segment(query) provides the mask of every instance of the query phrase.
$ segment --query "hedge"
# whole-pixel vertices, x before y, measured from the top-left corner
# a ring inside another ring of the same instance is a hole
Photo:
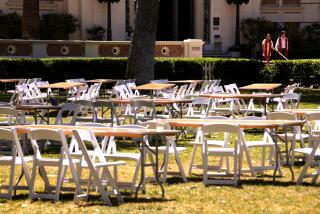
[[[234,82],[241,86],[247,84],[258,82],[278,82],[286,85],[292,82],[298,82],[305,86],[318,85],[320,78],[320,60],[302,60],[274,61],[272,65],[265,67],[264,63],[258,60],[240,59],[206,58],[157,58],[155,65],[155,79],[168,79],[172,80],[185,79],[203,79],[204,73],[202,68],[205,63],[211,63],[214,65],[213,74],[214,78],[222,79],[222,84],[232,83]],[[0,78],[30,78],[39,77],[50,82],[58,82],[70,78],[78,78],[83,77],[87,79],[100,78],[105,78],[124,79],[127,60],[126,58],[57,58],[35,59],[18,59],[0,58]]]

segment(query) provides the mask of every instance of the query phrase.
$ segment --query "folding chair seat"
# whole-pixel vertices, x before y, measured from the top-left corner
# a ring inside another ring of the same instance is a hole
[[[11,199],[16,194],[16,190],[29,190],[30,182],[30,176],[27,167],[26,163],[31,162],[33,157],[25,157],[23,153],[19,139],[15,128],[5,129],[0,128],[0,140],[8,141],[11,145],[11,153],[4,152],[0,151],[0,166],[8,166],[10,171],[9,176],[9,185],[0,185],[0,190],[7,190],[7,193],[0,193],[0,198],[4,198]],[[21,173],[16,183],[14,183],[17,166],[21,166]],[[18,185],[23,177],[25,177],[27,186]]]
[[[186,151],[186,147],[178,147],[174,138],[175,137],[167,137],[163,139],[163,141],[164,145],[160,146],[158,146],[158,153],[163,155],[163,163],[159,172],[160,176],[161,176],[159,180],[165,183],[167,179],[167,175],[176,174],[180,174],[184,182],[188,182],[187,181],[183,167],[179,155],[179,153],[184,152]],[[157,122],[150,121],[150,122],[139,123],[147,128],[154,129],[158,129],[160,128],[165,130],[167,129],[171,129],[169,125],[165,123]],[[172,172],[168,171],[169,161],[169,156],[173,154],[174,158],[179,170],[179,172]],[[153,157],[151,152],[147,150],[147,152],[151,162],[154,163]],[[150,145],[150,149],[154,151],[156,150],[156,148]]]
[[[238,181],[240,180],[240,168],[241,148],[241,130],[238,125],[222,124],[214,124],[210,125],[206,125],[202,127],[203,151],[202,153],[203,157],[203,182],[206,186],[210,184],[227,185],[238,185]],[[221,168],[220,164],[215,166],[210,164],[212,160],[208,161],[210,156],[214,156],[218,158],[224,157],[233,158],[233,170],[232,174],[228,169],[226,172],[221,172],[220,169]],[[208,147],[207,139],[206,135],[219,134],[224,134],[224,140],[228,144],[224,147]],[[233,134],[234,138],[233,144],[232,146],[230,142],[230,138]]]
[[[63,180],[66,174],[67,169],[70,168],[71,173],[73,180],[75,184],[75,200],[82,198],[81,188],[78,175],[76,169],[80,167],[80,161],[77,159],[72,159],[69,150],[67,142],[64,134],[62,130],[36,129],[30,129],[30,139],[34,152],[33,161],[33,165],[30,184],[30,190],[29,197],[33,199],[34,198],[51,199],[57,201],[59,201],[60,191],[65,190],[70,190],[70,188],[62,188],[63,184]],[[49,158],[42,156],[38,143],[38,142],[42,140],[50,140],[55,141],[61,143],[61,148],[59,158]],[[45,192],[41,193],[35,193],[35,182],[36,176],[38,169],[45,186]],[[57,168],[57,177],[55,185],[50,185],[47,172],[49,172],[45,167],[53,167]],[[51,192],[55,189],[55,193]]]

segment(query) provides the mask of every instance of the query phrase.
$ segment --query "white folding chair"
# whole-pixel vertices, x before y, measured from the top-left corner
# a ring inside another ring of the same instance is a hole
[[[273,170],[275,169],[274,162],[275,148],[275,144],[272,138],[269,133],[271,132],[269,130],[265,130],[262,139],[254,140],[249,140],[245,139],[245,134],[243,130],[242,133],[242,143],[244,148],[241,150],[246,153],[247,160],[251,174],[254,174],[258,172],[262,172],[265,170]],[[260,164],[253,165],[252,158],[251,159],[252,155],[248,152],[252,149],[256,152],[261,150],[261,156],[259,155],[260,160]],[[265,120],[265,118],[263,117],[249,116],[240,118],[242,120],[254,120],[258,121],[261,120]],[[266,154],[267,150],[266,152],[267,147],[269,150],[269,156],[268,161],[266,164],[266,159],[267,155]],[[241,167],[241,172],[245,172],[249,170],[246,170]],[[281,167],[278,168],[280,175],[282,175]],[[259,150],[256,149],[259,148]]]
[[[180,174],[184,182],[188,182],[187,181],[180,157],[179,158],[179,153],[186,151],[186,147],[178,147],[174,138],[175,137],[166,137],[164,140],[164,145],[162,146],[158,146],[158,153],[163,155],[163,163],[159,172],[160,176],[160,180],[165,183],[167,179],[167,175],[176,174]],[[142,125],[148,128],[153,129],[171,129],[169,125],[165,123],[149,121],[149,122],[140,123],[140,125]],[[174,156],[176,164],[177,164],[179,171],[179,173],[175,172],[168,171],[169,161],[169,157],[171,154]],[[147,150],[147,152],[152,163],[154,163],[151,152]],[[156,148],[151,146],[149,148],[155,152]]]
[[[189,143],[192,145],[193,145],[189,167],[188,173],[189,177],[192,173],[192,170],[195,169],[203,169],[203,163],[199,164],[201,165],[195,163],[196,157],[196,156],[198,149],[201,149],[201,155],[203,152],[203,141],[205,141],[201,138],[203,137],[201,128],[198,128],[195,139],[195,140]],[[208,147],[224,147],[228,146],[228,142],[226,141],[227,137],[227,135],[225,135],[225,139],[223,140],[207,140],[207,143]],[[230,118],[222,116],[210,116],[203,119],[220,120],[229,120]],[[226,160],[227,170],[229,170],[229,160],[227,157]],[[222,167],[223,162],[223,158],[221,158],[220,163],[220,167]],[[202,159],[202,154],[201,157]]]
[[[301,127],[293,127],[293,131],[292,132],[288,132],[285,134],[278,134],[278,137],[283,141],[285,141],[286,140],[291,142],[291,156],[290,161],[292,165],[294,162],[294,157],[295,159],[294,152],[296,147],[296,143],[297,141],[300,142],[301,149],[302,148],[306,147],[304,143],[306,139],[308,142],[309,134],[302,133]],[[292,113],[284,112],[272,112],[268,114],[267,113],[267,118],[273,120],[298,120],[297,115]]]
[[[189,104],[187,112],[186,117],[191,118],[203,118],[207,117],[212,106],[212,100],[211,98],[199,97],[192,100],[192,103]]]
[[[67,168],[70,168],[71,173],[73,180],[75,184],[75,194],[74,199],[76,200],[82,198],[80,181],[76,169],[80,167],[80,161],[77,159],[72,159],[69,150],[67,142],[63,130],[37,129],[30,129],[30,139],[34,153],[33,160],[33,165],[31,177],[29,198],[35,198],[52,199],[58,201],[63,184],[63,180],[66,174]],[[47,140],[56,141],[61,143],[61,148],[59,158],[47,158],[42,156],[38,143],[41,140]],[[45,185],[45,192],[41,193],[35,193],[35,181],[38,168],[42,179]],[[57,168],[57,177],[55,185],[50,185],[47,173],[46,167],[53,167]],[[52,193],[52,190],[55,190],[55,193]],[[64,190],[71,190],[68,188]]]
[[[136,161],[134,174],[131,182],[118,182],[119,185],[118,185],[120,189],[129,189],[131,194],[132,193],[134,192],[137,186],[137,180],[139,175],[139,171],[141,164],[141,158],[142,158],[140,153],[128,152],[122,152],[118,151],[115,139],[114,137],[110,137],[109,141],[108,142],[104,141],[102,145],[102,150],[103,152],[109,160],[114,160],[118,161],[123,160],[128,161],[126,160]],[[147,128],[142,126],[136,125],[122,125],[124,126],[119,126],[116,128],[131,128],[143,129]],[[143,139],[134,139],[134,141],[139,140],[145,140]]]
[[[76,118],[79,111],[79,105],[75,103],[67,103],[60,109],[58,113],[54,124],[57,125],[57,124],[64,125],[75,125],[76,121]],[[70,122],[67,122],[63,120],[63,118],[64,114],[71,115],[71,119]]]
[[[203,182],[206,186],[210,184],[227,185],[237,185],[240,178],[240,163],[239,165],[240,160],[241,148],[240,144],[241,138],[241,130],[238,125],[222,124],[213,124],[211,125],[206,125],[202,127],[203,151],[202,156],[203,154]],[[210,156],[214,156],[219,158],[226,157],[233,158],[233,172],[231,173],[227,171],[223,174],[220,170],[219,172],[220,166],[210,165],[209,158]],[[215,133],[222,133],[226,134],[224,140],[224,141],[228,142],[228,146],[224,147],[215,148],[211,147],[209,149],[208,145],[206,135]],[[230,144],[230,139],[232,133],[234,137],[233,145]],[[216,179],[211,179],[213,177]]]
[[[87,129],[81,130],[73,130],[73,134],[76,140],[80,150],[79,150],[83,158],[81,166],[89,169],[89,175],[87,181],[87,190],[86,194],[88,194],[92,185],[93,184],[101,195],[104,203],[111,206],[112,205],[109,196],[114,195],[116,196],[118,203],[123,203],[123,199],[118,188],[116,180],[112,175],[108,167],[115,167],[115,176],[117,176],[116,169],[117,166],[126,164],[123,162],[107,162],[107,161],[98,143],[94,134],[91,130]],[[89,141],[93,147],[93,150],[88,150],[86,145],[83,141]],[[108,185],[110,186],[110,190],[108,190]]]
[[[301,99],[301,94],[295,93],[288,93],[279,98],[279,101],[276,110],[288,109],[289,108],[293,109],[297,109]]]
[[[0,185],[0,189],[8,191],[5,193],[0,193],[0,198],[12,199],[12,196],[15,194],[16,190],[22,190],[24,189],[29,190],[30,184],[30,176],[27,167],[26,163],[31,162],[33,157],[25,157],[23,153],[17,133],[15,128],[5,129],[0,128],[0,141],[9,141],[11,145],[11,153],[9,156],[5,151],[4,155],[0,150],[0,166],[8,166],[10,171],[9,178],[9,185]],[[15,177],[16,166],[21,166],[22,168],[21,173],[16,183],[14,183]],[[26,180],[27,186],[18,185],[23,177],[24,176]]]

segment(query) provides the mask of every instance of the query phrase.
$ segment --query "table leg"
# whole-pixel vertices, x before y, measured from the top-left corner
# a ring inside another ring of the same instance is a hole
[[[287,126],[285,129],[285,145],[286,161],[288,166],[291,173],[292,181],[294,180],[294,174],[292,166],[293,163],[291,162],[290,153],[288,147],[287,129]],[[295,138],[295,135],[294,136]]]
[[[161,190],[162,194],[162,198],[164,198],[164,188],[161,181],[160,182],[159,173],[159,159],[158,154],[159,156],[158,147],[159,146],[158,143],[159,143],[158,140],[159,137],[156,137],[155,153],[156,162],[155,165],[155,175],[157,183],[160,185]]]
[[[37,110],[33,113],[35,114],[32,114],[34,118],[35,123],[37,126],[37,114],[38,114]]]
[[[265,98],[264,101],[264,115],[267,115],[267,98]]]
[[[159,159],[158,154],[159,156],[158,147],[159,145],[158,138],[157,136],[155,143],[155,151],[154,151],[147,145],[143,142],[142,141],[139,147],[139,148],[141,155],[142,160],[141,161],[141,175],[140,182],[137,188],[135,193],[135,197],[138,198],[138,192],[145,180],[145,166],[153,166],[150,164],[146,164],[145,161],[145,153],[144,148],[146,148],[155,155],[155,165],[154,163],[155,169],[155,175],[156,183],[159,184],[160,188],[161,188],[162,198],[164,198],[164,194],[165,194],[163,185],[162,184],[159,177]]]
[[[142,185],[144,184],[145,180],[145,152],[144,150],[145,144],[142,140],[142,142],[140,142],[138,146],[140,152],[141,158],[140,156],[141,160],[141,167],[140,172],[141,172],[140,176],[140,180],[139,184],[136,189],[135,193],[135,197],[138,198],[138,193]]]
[[[280,149],[278,144],[277,133],[278,131],[276,127],[273,131],[271,129],[270,131],[274,133],[269,133],[273,139],[275,144],[275,165],[276,163],[273,175],[273,181],[275,181],[275,178],[277,170],[279,170],[280,165],[280,161],[279,157],[280,153]]]

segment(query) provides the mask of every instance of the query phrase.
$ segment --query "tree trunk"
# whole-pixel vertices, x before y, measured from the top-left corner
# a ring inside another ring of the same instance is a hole
[[[109,0],[107,3],[108,15],[108,19],[107,34],[107,40],[110,41],[112,40],[112,25],[111,18],[112,20],[111,9],[111,3]]]
[[[39,39],[40,18],[39,15],[39,0],[24,0],[23,3],[23,8],[22,27],[22,35],[23,39]]]
[[[159,0],[138,0],[137,12],[136,16],[134,33],[133,34],[130,50],[127,67],[126,78],[135,78],[137,83],[140,84],[146,83],[153,79],[154,79],[154,63],[155,65],[154,57],[156,36],[158,16],[159,4]]]
[[[239,2],[237,2],[236,7],[236,24],[235,39],[235,47],[240,47],[240,6]]]

